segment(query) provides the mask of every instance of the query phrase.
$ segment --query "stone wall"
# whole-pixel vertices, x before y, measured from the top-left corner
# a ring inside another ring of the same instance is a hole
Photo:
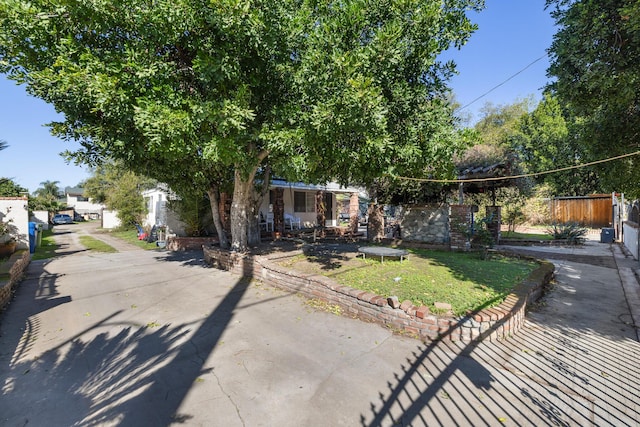
[[[544,262],[524,281],[518,285],[502,304],[497,307],[468,313],[461,317],[434,315],[424,306],[416,307],[409,301],[400,301],[340,285],[332,279],[324,276],[305,274],[276,264],[272,257],[282,260],[282,253],[262,256],[234,253],[216,248],[204,247],[204,257],[206,262],[219,268],[247,277],[259,280],[268,285],[311,298],[315,298],[340,307],[345,315],[380,324],[395,330],[415,335],[423,340],[431,340],[442,339],[467,342],[486,339],[493,340],[505,339],[519,331],[523,325],[526,307],[540,296],[544,285],[550,281],[553,275],[554,268],[553,264]],[[295,256],[303,252],[294,250],[290,255]]]
[[[428,243],[443,244],[449,242],[449,206],[445,204],[439,205],[427,205],[419,206],[413,205],[405,207],[400,221],[401,235],[403,241],[411,241]]]
[[[166,239],[166,249],[172,251],[200,250],[204,245],[218,244],[218,241],[217,237],[181,237],[173,236]]]
[[[23,250],[15,253],[6,261],[0,266],[0,309],[5,307],[11,299],[13,292],[22,278],[26,269],[30,262],[31,256],[28,250]]]

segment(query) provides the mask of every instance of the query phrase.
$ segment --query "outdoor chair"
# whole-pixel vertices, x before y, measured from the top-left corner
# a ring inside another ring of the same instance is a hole
[[[289,214],[285,214],[284,217],[285,224],[285,228],[288,228],[292,230],[296,228],[301,230],[301,222],[299,217],[296,217]]]

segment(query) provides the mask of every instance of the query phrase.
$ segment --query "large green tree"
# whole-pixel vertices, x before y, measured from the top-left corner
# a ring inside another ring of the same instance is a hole
[[[516,128],[509,139],[509,145],[519,156],[522,163],[523,172],[530,173],[547,172],[568,167],[574,167],[584,163],[589,159],[589,153],[584,144],[575,137],[572,131],[576,126],[571,119],[567,118],[556,97],[547,93],[532,112],[524,115],[520,119]],[[536,177],[536,184],[546,184],[554,196],[579,196],[601,191],[597,174],[593,168],[577,168],[564,171],[543,174]]]
[[[210,194],[227,184],[234,186],[231,219],[232,248],[241,250],[256,242],[257,207],[261,193],[256,184],[268,182],[268,175],[257,179],[258,175],[271,170],[283,177],[319,182],[335,178],[341,182],[367,183],[384,173],[421,173],[442,174],[451,170],[450,159],[459,147],[445,95],[445,83],[453,70],[453,64],[437,62],[439,52],[464,44],[474,29],[465,11],[483,7],[482,0],[398,0],[376,1],[354,0],[321,2],[300,0],[140,1],[69,2],[60,0],[8,0],[0,3],[0,70],[64,113],[65,120],[52,126],[53,133],[63,138],[78,140],[84,148],[73,154],[77,162],[94,163],[105,158],[119,159],[128,168],[173,185],[207,185]],[[225,234],[216,222],[219,235]]]
[[[640,4],[637,0],[547,0],[559,29],[550,48],[551,62],[549,74],[557,79],[550,86],[557,96],[561,105],[574,117],[572,134],[588,151],[591,160],[603,159],[638,151],[640,146]],[[605,191],[620,191],[640,197],[640,190],[636,183],[640,157],[636,156],[604,164],[600,169],[601,181]]]

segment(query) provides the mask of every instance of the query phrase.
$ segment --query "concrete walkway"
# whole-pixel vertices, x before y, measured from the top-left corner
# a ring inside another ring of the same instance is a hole
[[[637,264],[626,259],[617,245],[590,243],[583,248],[527,248],[547,253],[557,266],[557,282],[535,312],[530,313],[526,331],[505,342],[474,345],[441,342],[424,344],[394,335],[384,328],[315,309],[302,299],[204,266],[198,253],[128,250],[113,254],[95,254],[75,245],[73,235],[83,228],[59,230],[64,253],[52,260],[33,262],[10,308],[0,316],[0,426],[169,426],[249,426],[536,425],[640,425],[640,367],[640,347],[624,290],[638,292],[633,271]]]

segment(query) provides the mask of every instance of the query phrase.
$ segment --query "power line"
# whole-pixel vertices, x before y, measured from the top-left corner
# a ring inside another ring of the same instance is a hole
[[[467,104],[457,109],[457,111],[463,110],[476,102],[492,92],[520,74],[533,65],[547,56],[546,54],[536,59],[502,82],[490,89]]]
[[[495,177],[471,179],[439,179],[417,178],[398,176],[389,174],[392,178],[399,179],[422,182],[443,183],[460,183],[483,182],[499,181],[504,180],[532,177],[554,173],[591,166],[624,158],[639,155],[640,151],[629,153],[605,159],[595,161],[583,164],[570,166],[541,172],[501,177]]]

